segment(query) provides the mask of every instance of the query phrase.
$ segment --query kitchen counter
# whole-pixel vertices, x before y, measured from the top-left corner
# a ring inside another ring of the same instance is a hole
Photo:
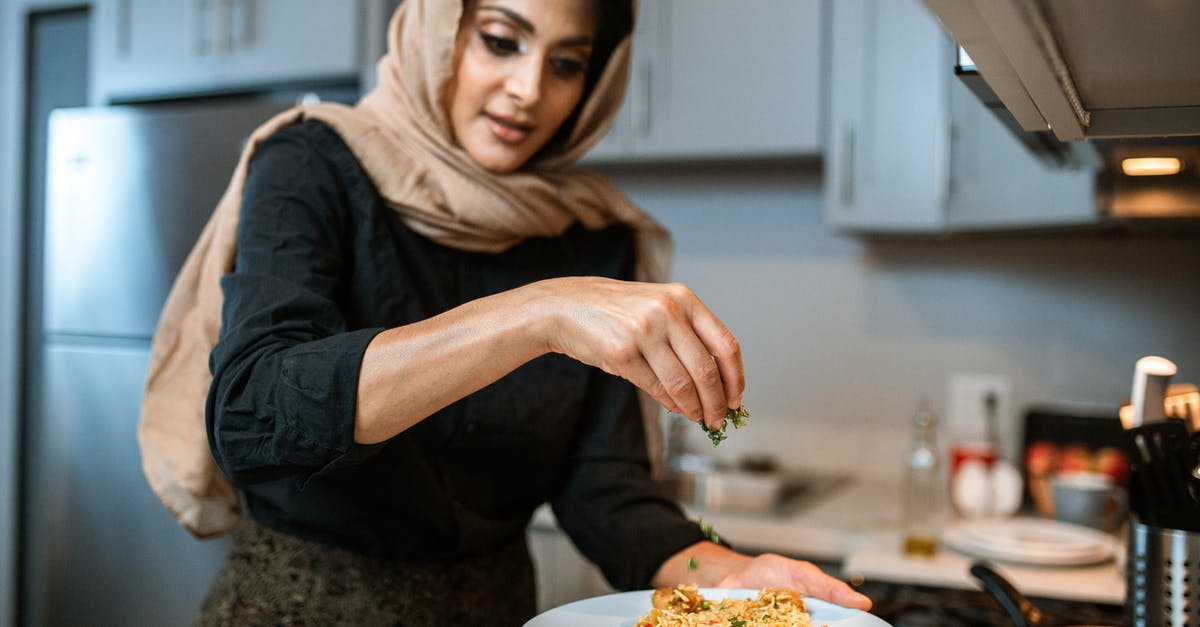
[[[812,560],[841,563],[844,577],[851,580],[882,581],[963,589],[979,589],[968,571],[972,558],[945,547],[933,558],[920,558],[902,555],[898,524],[898,485],[879,480],[853,479],[791,513],[776,515],[737,514],[688,510],[689,516],[709,522],[721,537],[737,548],[755,552],[768,551]],[[1125,583],[1117,562],[1082,567],[1037,567],[1002,564],[996,568],[1020,590],[1030,596],[1123,605],[1125,596]],[[544,506],[535,517],[534,526],[554,525],[552,514]]]

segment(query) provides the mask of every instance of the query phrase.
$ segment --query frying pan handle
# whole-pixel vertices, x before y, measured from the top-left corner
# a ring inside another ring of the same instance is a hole
[[[1016,627],[1026,627],[1045,626],[1049,624],[1040,609],[1022,594],[1006,579],[990,567],[981,562],[974,562],[970,568],[970,572],[997,601],[1013,622]]]

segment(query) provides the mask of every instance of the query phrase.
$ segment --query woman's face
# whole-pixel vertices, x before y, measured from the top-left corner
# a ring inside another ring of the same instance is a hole
[[[458,32],[455,75],[447,95],[450,124],[456,142],[481,166],[498,174],[516,170],[547,143],[580,102],[584,88],[595,29],[592,0],[470,0]]]

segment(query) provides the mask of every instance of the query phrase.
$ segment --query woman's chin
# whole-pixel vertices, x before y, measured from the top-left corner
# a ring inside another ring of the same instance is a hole
[[[467,148],[468,155],[479,165],[490,172],[497,174],[504,174],[512,172],[520,168],[528,158],[523,151],[519,152],[508,150],[497,150],[475,151]]]

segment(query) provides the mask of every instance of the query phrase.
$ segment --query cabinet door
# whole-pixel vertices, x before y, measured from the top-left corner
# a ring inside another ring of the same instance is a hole
[[[642,5],[647,13],[656,10],[655,39],[650,45],[648,62],[635,69],[634,101],[635,154],[650,157],[774,156],[818,153],[820,144],[818,119],[821,9],[819,0],[758,0],[733,4],[727,0],[660,0]]]
[[[277,83],[340,77],[355,78],[360,68],[358,0],[95,0],[95,37],[92,98],[93,104],[189,95]]]
[[[629,87],[624,106],[613,131],[590,155],[591,160],[654,160],[802,156],[819,154],[821,145],[820,102],[822,2],[818,0],[755,0],[735,4],[724,0],[657,0],[640,4]]]
[[[1090,146],[1075,147],[1079,163],[1070,168],[1048,165],[1029,152],[953,73],[954,45],[924,6],[915,0],[839,0],[834,3],[830,135],[826,164],[826,201],[829,223],[839,229],[864,232],[939,232],[1020,229],[1093,223],[1097,219],[1091,187],[1100,160]]]
[[[218,59],[212,52],[212,24],[215,20],[216,0],[93,0],[94,27],[93,36],[93,68],[92,103],[102,104],[136,95],[155,95],[192,90],[206,83],[218,70]]]
[[[952,184],[948,210],[952,228],[973,230],[1065,226],[1094,223],[1098,215],[1093,198],[1095,171],[1102,166],[1100,157],[1089,144],[1078,144],[1072,147],[1078,162],[1071,166],[1048,166],[1027,150],[1002,123],[964,84],[954,80],[951,86],[952,115],[954,122],[951,173]]]
[[[633,154],[633,142],[636,128],[642,124],[634,122],[635,108],[640,119],[644,119],[643,106],[644,94],[635,93],[635,87],[642,82],[638,77],[643,73],[652,56],[651,52],[657,30],[658,2],[640,2],[634,31],[632,54],[630,64],[630,76],[622,106],[618,113],[608,134],[585,155],[585,162],[615,162],[629,160]]]
[[[281,82],[350,76],[357,74],[360,64],[358,49],[358,2],[351,0],[215,0],[220,8],[214,39],[217,54],[222,59],[220,80],[227,85]]]
[[[934,18],[917,0],[841,0],[833,1],[831,67],[830,126],[825,173],[827,220],[832,226],[845,229],[932,231],[943,227],[949,184],[950,121],[947,85],[952,78],[953,45]]]

